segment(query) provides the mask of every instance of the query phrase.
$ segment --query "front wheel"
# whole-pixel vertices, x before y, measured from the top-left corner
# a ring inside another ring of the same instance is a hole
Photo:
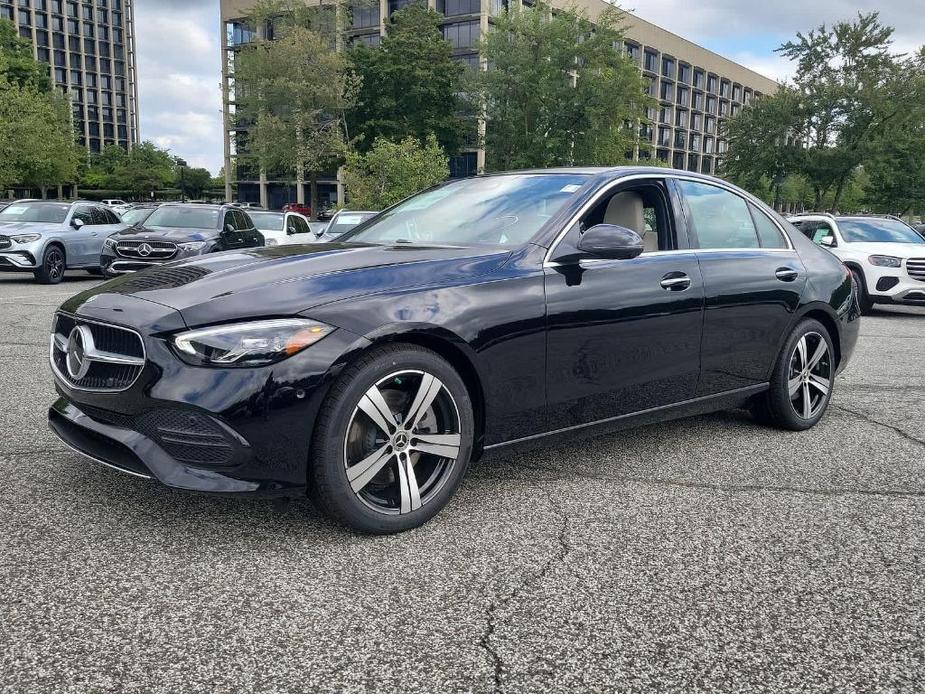
[[[473,406],[465,384],[452,366],[436,353],[415,345],[391,345],[374,350],[346,369],[333,386],[318,418],[312,446],[309,487],[318,506],[341,524],[366,533],[387,534],[412,529],[425,523],[445,506],[460,485],[470,459],[474,437]]]
[[[63,250],[59,246],[51,245],[44,252],[41,265],[34,273],[36,280],[43,284],[56,284],[62,281],[66,267],[66,262]]]
[[[791,334],[778,357],[771,379],[769,390],[758,399],[752,409],[757,419],[781,428],[799,431],[811,428],[822,418],[831,399],[836,368],[833,345],[828,330],[816,320],[806,319],[798,324]]]
[[[868,315],[872,310],[874,305],[869,296],[867,289],[865,278],[862,272],[852,267],[849,269],[857,286],[857,296],[861,315]]]

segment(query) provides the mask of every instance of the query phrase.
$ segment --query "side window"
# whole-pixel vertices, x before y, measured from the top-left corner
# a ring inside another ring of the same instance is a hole
[[[834,232],[829,224],[825,222],[817,222],[813,224],[812,234],[810,237],[813,242],[818,245],[827,245],[822,243],[823,239],[829,238],[830,240],[829,246],[835,246],[835,241]]]
[[[250,230],[253,226],[250,219],[247,214],[239,210],[235,210],[234,214],[236,218],[236,228],[239,230]]]
[[[748,203],[757,231],[760,243],[763,248],[788,248],[788,245],[782,234],[774,222],[763,212],[753,204]]]
[[[688,181],[678,181],[687,203],[693,227],[698,239],[700,249],[722,249],[759,248],[758,236],[746,201],[737,195],[721,188],[712,185]]]
[[[224,216],[224,220],[222,226],[222,231],[227,231],[229,226],[233,229],[237,229],[237,225],[235,222],[233,211],[227,211]]]
[[[613,194],[605,197],[581,219],[581,231],[599,224],[611,224],[633,230],[643,238],[644,253],[675,248],[668,197],[663,184],[659,180],[622,186]]]
[[[307,234],[312,232],[308,223],[305,219],[300,217],[295,217],[296,227],[296,233],[301,234]]]
[[[106,224],[119,224],[120,220],[116,214],[112,210],[104,210],[107,220]]]
[[[92,208],[81,206],[76,209],[73,215],[73,219],[79,219],[86,225],[90,225],[94,224],[92,212]]]

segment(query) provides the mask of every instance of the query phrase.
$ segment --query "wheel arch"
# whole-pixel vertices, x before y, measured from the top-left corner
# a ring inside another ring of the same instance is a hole
[[[794,325],[801,320],[808,318],[816,320],[826,328],[830,335],[835,353],[836,369],[841,363],[842,356],[841,341],[841,333],[839,327],[839,322],[830,306],[820,302],[808,305],[797,315]]]
[[[486,405],[482,377],[476,364],[476,356],[470,346],[461,338],[445,328],[423,324],[407,325],[382,326],[374,333],[363,337],[370,342],[365,348],[353,356],[354,359],[371,350],[387,344],[393,345],[408,344],[423,347],[436,353],[449,362],[461,377],[468,391],[473,407],[475,431],[472,459],[476,460],[482,454],[486,417]]]

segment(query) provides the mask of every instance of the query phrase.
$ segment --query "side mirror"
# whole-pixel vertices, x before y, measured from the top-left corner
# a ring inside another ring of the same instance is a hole
[[[228,233],[232,233],[235,232],[235,228],[232,223],[227,223],[229,224],[226,224],[223,231]]]
[[[70,224],[74,229],[78,230],[86,224],[81,219],[77,218],[72,218]]]
[[[638,233],[624,227],[608,224],[598,224],[586,230],[581,236],[577,245],[578,250],[590,256],[609,259],[630,259],[636,257],[642,253],[644,249],[643,240]]]
[[[836,246],[834,236],[828,235],[820,239],[819,244],[822,246],[831,248]]]

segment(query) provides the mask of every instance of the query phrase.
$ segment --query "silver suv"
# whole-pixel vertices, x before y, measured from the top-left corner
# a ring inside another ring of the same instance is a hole
[[[40,283],[55,284],[62,280],[66,269],[84,269],[95,274],[100,273],[100,257],[105,239],[110,235],[126,227],[109,207],[96,203],[83,201],[71,202],[41,200],[15,202],[0,212],[0,271],[31,272]]]

